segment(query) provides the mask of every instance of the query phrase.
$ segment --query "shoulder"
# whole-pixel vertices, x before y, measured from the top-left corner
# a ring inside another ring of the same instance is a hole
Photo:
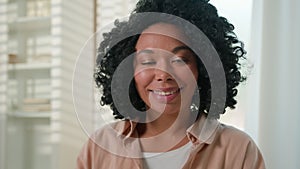
[[[264,169],[265,167],[263,158],[261,153],[258,147],[253,139],[246,133],[245,132],[234,127],[223,124],[220,124],[218,131],[218,137],[216,137],[215,142],[216,143],[225,147],[227,154],[231,154],[230,155],[232,158],[233,163],[236,159],[238,159],[243,162],[244,168],[255,168]]]
[[[130,123],[127,121],[117,121],[115,122],[109,123],[96,130],[94,133],[89,136],[89,144],[96,145],[106,149],[108,147],[112,147],[112,145],[122,145],[125,137],[124,135],[124,131],[128,128],[130,128]]]
[[[94,132],[88,136],[88,140],[83,147],[84,150],[87,151],[93,151],[97,150],[97,151],[101,150],[98,148],[104,148],[109,146],[113,144],[121,138],[122,134],[122,130],[126,124],[126,122],[124,121],[119,121],[111,123],[105,125],[98,129]]]
[[[90,137],[88,143],[89,144],[95,147],[96,146],[103,150],[104,150],[112,154],[118,154],[127,155],[128,152],[136,152],[131,149],[134,148],[138,150],[137,146],[139,142],[137,138],[135,137],[131,137],[132,133],[134,133],[134,128],[135,124],[133,122],[129,121],[118,121],[106,125],[102,127],[95,132]],[[99,151],[98,149],[95,150]]]
[[[232,126],[229,126],[224,124],[220,124],[219,129],[218,127],[217,135],[214,141],[216,144],[224,146],[227,152],[229,152],[233,154],[246,154],[249,152],[254,152],[259,151],[257,146],[255,142],[248,134],[243,131]]]
[[[245,132],[234,127],[223,124],[220,124],[217,131],[217,136],[214,141],[214,145],[218,146],[219,147],[223,147],[223,149],[226,155],[227,163],[229,164],[241,166],[238,168],[251,169],[265,169],[265,165],[264,162],[263,157],[258,147],[252,138],[246,133]]]
[[[134,127],[132,126],[135,125],[131,122],[127,120],[119,120],[114,122],[108,123],[99,128],[91,134],[89,136],[90,140],[96,141],[100,141],[100,140],[105,142],[108,140],[114,139],[117,138],[123,138],[130,133],[131,133]]]
[[[106,124],[95,131],[91,136],[93,138],[101,137],[106,136],[114,135],[118,135],[122,134],[125,129],[126,128],[130,126],[130,125],[129,121],[117,121],[110,123]]]
[[[249,142],[253,142],[253,140],[248,134],[241,130],[235,127],[220,123],[219,129],[218,132],[219,136],[221,139],[225,139],[226,141],[237,142],[242,143],[240,142],[245,142],[245,143]]]
[[[93,159],[103,159],[104,155],[111,154],[111,152],[116,152],[120,148],[122,144],[122,140],[120,136],[121,135],[119,131],[120,128],[125,125],[125,121],[119,121],[117,122],[109,123],[98,129],[93,133],[89,136],[88,140],[84,145],[78,157],[78,161],[82,161],[87,162],[96,161]]]
[[[218,136],[217,141],[226,147],[227,152],[229,152],[232,154],[236,154],[242,157],[244,154],[244,158],[248,158],[249,156],[258,157],[262,158],[260,151],[254,140],[246,133],[243,131],[232,126],[229,126],[224,124],[220,124],[219,132]]]
[[[126,140],[123,134],[123,129],[127,127],[128,125],[126,121],[120,121],[108,124],[100,128],[91,135],[90,135],[88,140],[83,147],[77,159],[77,168],[83,169],[94,168],[114,168],[115,162],[120,163],[128,164],[132,165],[132,160],[125,160],[126,158],[136,156],[136,154],[129,154],[132,153],[131,149],[125,146],[124,141]]]

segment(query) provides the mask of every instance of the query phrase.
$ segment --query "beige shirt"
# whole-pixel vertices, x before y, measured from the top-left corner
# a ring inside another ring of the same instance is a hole
[[[203,116],[197,121],[187,130],[186,135],[193,145],[192,149],[186,162],[183,167],[183,169],[265,169],[265,166],[263,158],[258,148],[252,139],[245,133],[235,128],[220,123],[214,119],[207,119],[206,116]],[[95,132],[84,146],[77,159],[77,169],[143,169],[143,160],[139,142],[136,138],[137,133],[134,122],[128,121],[121,121],[105,127]]]

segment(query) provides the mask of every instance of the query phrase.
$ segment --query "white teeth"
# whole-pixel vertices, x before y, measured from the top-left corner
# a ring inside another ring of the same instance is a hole
[[[165,92],[161,91],[153,91],[155,94],[165,96],[173,94],[177,92],[179,90],[176,90],[174,91]]]

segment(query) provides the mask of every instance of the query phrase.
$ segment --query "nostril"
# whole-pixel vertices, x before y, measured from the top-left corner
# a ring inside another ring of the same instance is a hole
[[[173,77],[168,73],[164,71],[159,70],[157,71],[156,71],[155,75],[155,79],[158,81],[168,81],[173,80]]]

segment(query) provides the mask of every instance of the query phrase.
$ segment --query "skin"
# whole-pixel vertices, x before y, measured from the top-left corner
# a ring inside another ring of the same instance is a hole
[[[173,131],[177,133],[182,133],[183,139],[171,149],[175,149],[183,145],[189,141],[185,136],[185,132],[190,123],[185,123],[189,116],[189,108],[193,94],[196,88],[196,80],[198,76],[197,65],[195,55],[187,46],[177,39],[184,39],[185,37],[181,31],[173,25],[162,23],[157,23],[144,30],[138,40],[136,46],[137,53],[134,60],[134,68],[135,72],[134,79],[137,90],[140,96],[147,105],[149,117],[155,117],[154,120],[139,126],[138,130],[142,131],[140,137],[145,138],[154,136],[164,131],[172,126],[181,111],[184,113],[183,120],[174,127]],[[147,151],[152,151],[151,147],[148,149],[144,147]]]

